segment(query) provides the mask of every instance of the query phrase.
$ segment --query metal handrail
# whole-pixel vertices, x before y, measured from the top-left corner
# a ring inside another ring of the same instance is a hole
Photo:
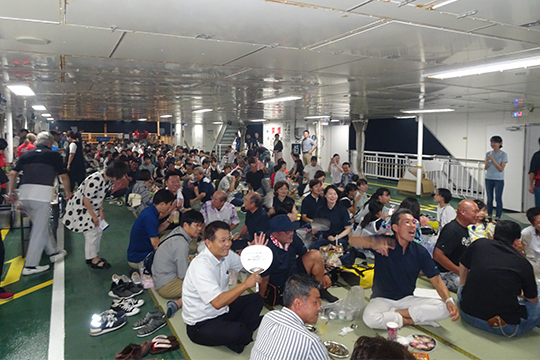
[[[436,171],[427,171],[423,165],[423,172],[427,179],[433,180],[435,188],[447,188],[452,192],[453,196],[462,198],[483,199],[484,195],[484,183],[485,177],[484,164],[484,160],[468,159],[459,159],[448,156],[432,155],[422,155],[423,161],[428,160],[437,160],[440,164],[440,169]],[[396,180],[401,179],[406,171],[421,167],[416,164],[417,158],[416,154],[382,152],[364,151],[363,166],[365,175],[380,178]]]

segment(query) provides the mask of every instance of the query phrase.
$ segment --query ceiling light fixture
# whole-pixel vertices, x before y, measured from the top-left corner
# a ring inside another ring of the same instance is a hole
[[[399,119],[414,119],[417,117],[413,115],[409,115],[407,116],[394,116],[394,118]]]
[[[443,1],[433,6],[432,7],[433,10],[455,2],[459,0],[445,0],[447,1]]]
[[[147,121],[147,119],[145,118],[139,118],[138,121]]]
[[[160,118],[170,118],[174,115],[161,115]]]
[[[211,112],[214,110],[212,109],[197,109],[199,110],[194,110],[191,112],[196,113],[200,113]]]
[[[15,40],[21,43],[31,45],[46,45],[48,44],[52,41],[48,39],[35,37],[31,36],[20,36],[15,38]]]
[[[338,122],[341,120],[337,119],[334,119],[330,120],[330,122]]]
[[[403,110],[399,110],[403,113],[410,114],[414,114],[433,113],[437,113],[452,112],[456,110],[447,108],[445,109],[423,109]]]
[[[259,100],[258,102],[261,103],[272,103],[290,101],[297,100],[303,98],[299,96],[286,96],[284,97],[280,97],[268,99]]]
[[[224,123],[222,122],[212,122],[212,124],[217,125],[221,125]]]
[[[45,113],[40,115],[43,117],[47,117],[46,118],[53,116],[51,114]]]
[[[22,96],[35,96],[34,92],[29,86],[25,85],[7,85],[8,89],[14,93],[15,95]]]
[[[534,56],[536,57],[531,57],[513,60],[499,62],[488,64],[466,67],[424,75],[424,77],[439,79],[446,79],[474,75],[478,75],[495,72],[503,72],[501,71],[516,69],[540,66],[540,56]]]
[[[54,121],[54,118],[50,117],[48,117],[47,120],[52,121]]]
[[[42,105],[33,105],[32,108],[37,111],[46,111],[46,107]]]
[[[248,121],[252,122],[264,122],[267,120],[265,119],[253,119]]]
[[[322,119],[329,118],[329,116],[327,115],[323,115],[325,116],[309,116],[303,118],[305,119]]]

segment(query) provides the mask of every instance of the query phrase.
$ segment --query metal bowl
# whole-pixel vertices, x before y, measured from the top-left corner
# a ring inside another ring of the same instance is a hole
[[[323,343],[327,350],[330,356],[334,357],[332,358],[343,359],[348,358],[350,354],[350,352],[346,346],[340,343],[333,341],[325,341]]]

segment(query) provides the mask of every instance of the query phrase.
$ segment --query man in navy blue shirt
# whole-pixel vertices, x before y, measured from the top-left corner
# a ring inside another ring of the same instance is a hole
[[[153,200],[153,204],[142,211],[133,224],[130,235],[130,240],[127,253],[129,265],[133,268],[138,269],[140,263],[144,260],[147,255],[156,249],[160,242],[158,235],[159,219],[160,214],[166,214],[171,207],[175,206],[176,196],[168,190],[162,189],[155,194]],[[166,220],[170,223],[172,219]]]
[[[285,284],[288,278],[293,275],[299,273],[311,275],[323,285],[323,289],[319,290],[321,298],[333,303],[339,299],[330,294],[327,289],[332,283],[325,270],[324,263],[321,253],[317,250],[308,251],[303,242],[294,232],[299,226],[299,221],[292,222],[288,215],[282,214],[273,217],[270,221],[270,229],[268,235],[268,241],[267,246],[273,251],[273,260],[269,269],[265,272],[261,274],[262,280],[259,289],[261,296],[265,296],[267,285],[270,284],[276,288],[277,294],[277,304],[282,304],[282,296]]]
[[[210,179],[204,176],[204,170],[202,167],[198,167],[193,170],[193,174],[195,182],[194,189],[195,194],[195,198],[191,200],[191,208],[198,211],[202,208],[202,204],[211,199],[213,194],[215,190],[213,185]]]
[[[322,192],[322,183],[318,180],[314,179],[309,182],[310,193],[303,199],[301,206],[301,220],[303,224],[311,223],[315,217],[315,214],[322,202],[322,197],[320,196]]]
[[[245,224],[240,231],[233,238],[233,242],[231,248],[232,250],[237,251],[244,248],[248,245],[248,241],[252,241],[254,239],[254,235],[260,232],[266,233],[270,228],[268,216],[266,212],[262,207],[263,201],[262,197],[257,193],[253,192],[248,194],[244,199],[244,205],[246,212]]]
[[[364,312],[363,319],[367,326],[374,329],[386,329],[387,322],[394,322],[400,327],[407,325],[429,325],[439,327],[438,321],[450,316],[454,322],[459,318],[459,311],[439,275],[439,271],[426,249],[414,241],[416,226],[412,213],[407,209],[400,209],[392,215],[391,222],[395,237],[375,238],[370,239],[355,237],[350,240],[351,244],[375,250],[375,272],[371,299]],[[417,297],[413,295],[419,271],[423,271],[437,291],[441,299],[436,299]],[[380,244],[384,242],[388,243],[388,247]]]

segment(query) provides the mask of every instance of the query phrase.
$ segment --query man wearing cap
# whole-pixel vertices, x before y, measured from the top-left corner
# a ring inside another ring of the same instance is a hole
[[[294,232],[300,226],[298,221],[292,222],[288,215],[283,214],[273,217],[270,221],[269,240],[267,246],[273,251],[273,260],[269,269],[262,274],[262,280],[260,288],[260,293],[271,305],[282,304],[282,296],[285,283],[289,277],[297,273],[301,273],[310,275],[323,284],[324,288],[320,291],[321,298],[333,303],[339,299],[329,293],[327,289],[332,283],[330,277],[326,274],[323,259],[321,253],[317,250],[308,251],[303,242]],[[277,300],[270,299],[275,294]]]

